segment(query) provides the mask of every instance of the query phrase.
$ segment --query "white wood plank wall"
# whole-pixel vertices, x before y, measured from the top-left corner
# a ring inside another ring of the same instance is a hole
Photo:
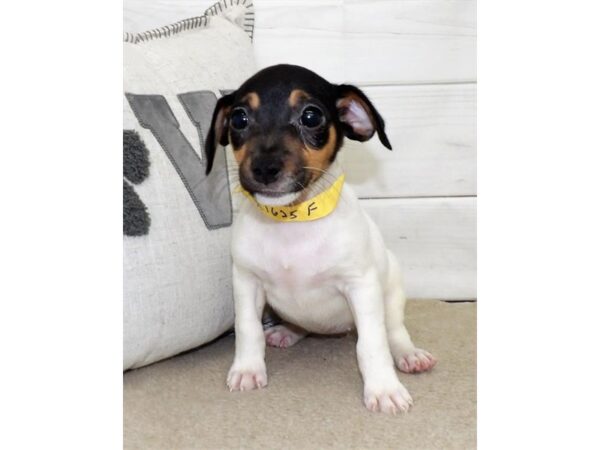
[[[364,89],[385,119],[389,137],[394,149],[391,153],[375,139],[363,144],[349,141],[341,154],[348,178],[363,200],[364,205],[380,227],[389,246],[400,258],[409,298],[476,299],[476,0],[252,0],[256,11],[255,48],[258,67],[287,62],[302,65],[315,71],[331,81],[353,83]],[[124,31],[138,32],[201,14],[214,1],[196,0],[124,0]]]

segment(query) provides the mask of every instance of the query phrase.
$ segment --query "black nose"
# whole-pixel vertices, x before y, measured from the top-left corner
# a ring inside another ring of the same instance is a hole
[[[252,172],[255,180],[261,183],[266,185],[271,183],[276,180],[282,169],[283,165],[282,161],[270,160],[259,160],[253,162],[252,167]]]

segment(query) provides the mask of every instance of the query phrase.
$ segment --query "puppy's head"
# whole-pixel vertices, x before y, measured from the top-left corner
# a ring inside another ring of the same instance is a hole
[[[355,86],[331,84],[316,74],[302,67],[289,65],[277,65],[262,70],[249,79],[236,91],[219,99],[216,106],[206,144],[207,174],[211,169],[217,145],[232,144],[235,158],[239,166],[239,177],[242,187],[252,194],[271,204],[284,204],[291,203],[300,196],[302,191],[318,180],[335,159],[344,137],[364,142],[377,133],[384,146],[392,149],[384,130],[384,121],[364,93]]]

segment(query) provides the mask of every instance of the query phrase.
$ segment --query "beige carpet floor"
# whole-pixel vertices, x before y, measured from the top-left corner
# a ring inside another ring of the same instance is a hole
[[[416,406],[406,415],[390,416],[368,412],[362,404],[362,387],[355,354],[356,335],[340,337],[310,337],[287,349],[267,348],[268,388],[258,391],[230,393],[225,386],[225,378],[234,354],[234,339],[230,335],[194,351],[124,374],[124,447],[128,449],[313,449],[473,449],[476,445],[476,307],[474,303],[446,303],[434,301],[411,301],[407,307],[407,323],[416,345],[428,349],[438,358],[438,364],[431,373],[415,375],[400,374],[400,378],[413,397]]]

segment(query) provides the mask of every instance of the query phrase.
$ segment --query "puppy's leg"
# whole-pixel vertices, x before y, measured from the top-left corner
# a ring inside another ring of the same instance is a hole
[[[389,348],[385,326],[383,293],[375,269],[369,271],[359,280],[352,280],[346,288],[345,293],[353,313],[358,334],[357,353],[359,367],[364,381],[364,404],[371,411],[380,411],[394,414],[399,411],[407,411],[412,403],[412,399],[408,392],[398,380]]]
[[[303,329],[295,325],[284,322],[284,323],[272,327],[265,330],[265,338],[268,345],[273,347],[286,348],[292,346],[307,335],[307,332]]]
[[[437,361],[429,352],[415,347],[404,324],[404,312],[406,299],[402,288],[400,270],[399,266],[394,255],[388,251],[389,265],[389,278],[385,296],[385,305],[386,325],[390,349],[396,365],[401,372],[412,373],[416,373],[426,371],[434,367]]]
[[[230,390],[249,390],[263,387],[267,385],[267,378],[265,360],[265,342],[261,320],[265,302],[265,295],[261,284],[257,278],[247,271],[239,267],[234,262],[233,269],[233,282],[235,309],[235,358],[227,378],[227,384]]]

